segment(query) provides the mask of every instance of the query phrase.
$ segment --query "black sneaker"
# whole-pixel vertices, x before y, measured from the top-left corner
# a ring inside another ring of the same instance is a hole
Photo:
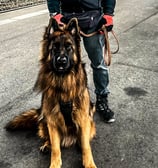
[[[96,109],[96,110],[104,120],[104,121],[108,123],[112,123],[115,122],[115,118],[114,113],[108,106],[108,104],[107,95],[102,96],[98,95],[97,94]]]

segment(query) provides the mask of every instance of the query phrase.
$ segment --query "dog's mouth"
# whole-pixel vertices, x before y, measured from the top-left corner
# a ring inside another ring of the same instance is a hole
[[[54,56],[52,60],[52,65],[53,67],[52,68],[57,72],[62,74],[69,71],[72,65],[72,61],[70,60],[69,56],[65,55],[59,56],[61,55],[57,56]]]

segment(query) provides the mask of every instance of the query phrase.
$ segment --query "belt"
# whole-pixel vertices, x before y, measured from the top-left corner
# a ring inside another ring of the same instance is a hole
[[[96,10],[101,10],[99,9],[95,9],[83,7],[85,8],[82,7],[79,7],[75,6],[74,8],[73,5],[70,9],[70,7],[63,7],[62,10],[63,14],[64,12],[71,13],[82,13],[87,11]]]

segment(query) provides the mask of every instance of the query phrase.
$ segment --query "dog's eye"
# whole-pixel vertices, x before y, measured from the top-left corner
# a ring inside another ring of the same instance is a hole
[[[70,43],[66,43],[68,44],[65,44],[65,47],[67,51],[69,51],[73,48],[72,47]]]
[[[59,50],[60,46],[60,43],[54,43],[53,46],[53,50]]]

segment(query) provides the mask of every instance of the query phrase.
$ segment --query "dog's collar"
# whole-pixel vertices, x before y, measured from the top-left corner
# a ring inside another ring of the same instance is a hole
[[[72,126],[73,125],[72,116],[72,107],[73,101],[69,101],[65,102],[61,101],[59,102],[60,108],[60,110],[63,115],[65,122],[66,125],[68,126]]]

